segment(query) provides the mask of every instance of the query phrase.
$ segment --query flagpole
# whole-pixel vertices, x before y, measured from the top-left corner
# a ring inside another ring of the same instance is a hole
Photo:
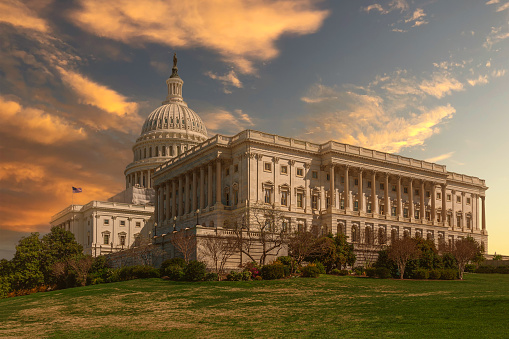
[[[71,207],[72,211],[72,226],[74,226],[74,205],[73,201],[74,195],[74,190],[72,186],[72,203]]]

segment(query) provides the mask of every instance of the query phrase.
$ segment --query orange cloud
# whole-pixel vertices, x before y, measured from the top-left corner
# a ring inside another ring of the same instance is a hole
[[[86,77],[76,72],[57,67],[64,82],[73,89],[83,103],[97,107],[107,112],[118,116],[135,115],[138,109],[138,104],[134,102],[128,102],[124,96],[105,86],[92,81]]]
[[[20,1],[12,0],[4,0],[0,2],[0,22],[4,22],[19,27],[23,28],[30,29],[42,32],[47,32],[49,29],[46,21],[38,17],[33,11]]]
[[[74,141],[86,139],[87,135],[83,128],[76,129],[67,121],[57,116],[48,113],[36,108],[24,107],[18,103],[0,96],[0,129],[3,133],[16,136],[28,140],[43,144],[54,144],[63,141]]]
[[[132,0],[122,0],[111,2],[106,2],[99,0],[81,0],[81,8],[72,12],[70,19],[73,23],[94,34],[132,44],[138,44],[146,42],[153,42],[174,47],[186,47],[201,46],[218,52],[226,61],[234,64],[244,73],[254,72],[253,62],[269,60],[277,56],[279,52],[275,43],[284,34],[294,34],[301,35],[313,33],[319,29],[329,12],[315,8],[316,1],[308,0],[251,1],[233,0],[156,0],[149,3]]]
[[[200,113],[200,114],[208,130],[211,134],[220,133],[229,134],[233,134],[241,131],[247,128],[254,126],[254,123],[251,117],[246,113],[239,109],[230,112],[219,108],[214,109],[210,110]]]

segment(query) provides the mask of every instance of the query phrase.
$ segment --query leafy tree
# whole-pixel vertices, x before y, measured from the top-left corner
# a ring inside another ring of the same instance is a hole
[[[480,252],[482,256],[482,251],[480,246],[473,238],[469,237],[455,241],[451,252],[457,260],[458,266],[459,278],[463,280],[463,275],[465,267],[467,263],[475,258]]]
[[[44,277],[46,283],[54,283],[54,276],[52,273],[52,265],[59,261],[65,261],[70,258],[79,255],[83,254],[83,246],[76,242],[76,241],[73,233],[58,227],[52,227],[50,232],[42,237],[42,243],[44,255],[43,256],[43,261],[41,267]]]
[[[11,278],[12,289],[29,289],[44,284],[44,276],[42,268],[44,263],[44,256],[43,247],[39,237],[39,233],[35,232],[30,235],[30,236],[22,238],[16,247],[16,252],[11,262],[13,272]]]
[[[331,234],[328,235],[317,240],[318,245],[316,246],[317,252],[311,254],[308,259],[313,260],[314,257],[325,266],[327,272],[331,272],[335,268],[339,269],[344,268],[348,265],[353,266],[356,260],[356,257],[353,245],[347,242],[347,237],[343,234],[338,234],[334,236]]]

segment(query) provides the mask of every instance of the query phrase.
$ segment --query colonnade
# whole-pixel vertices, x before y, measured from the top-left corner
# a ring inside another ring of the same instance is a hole
[[[150,170],[144,170],[136,171],[127,175],[126,176],[126,188],[129,188],[138,185],[141,187],[150,188],[152,188],[152,176],[153,170],[149,169]]]
[[[199,210],[204,211],[214,206],[218,207],[222,205],[222,163],[220,158],[203,166],[197,167],[189,171],[168,180],[154,187],[155,191],[155,220],[158,224],[169,223],[175,218],[186,216]],[[215,173],[215,190],[213,179]]]

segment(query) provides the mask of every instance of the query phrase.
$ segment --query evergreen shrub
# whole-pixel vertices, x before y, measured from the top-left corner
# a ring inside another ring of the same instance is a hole
[[[444,269],[442,270],[441,271],[441,280],[454,280],[458,278],[458,271],[454,269]]]
[[[412,273],[412,278],[415,279],[428,279],[429,277],[429,271],[425,269],[421,268],[417,269],[415,269]]]
[[[263,266],[261,270],[261,275],[264,280],[269,280],[280,279],[284,277],[284,266],[283,264],[279,262],[274,262],[276,263],[265,265]]]
[[[180,266],[176,265],[172,265],[167,267],[164,269],[164,275],[167,276],[171,280],[175,281],[179,281],[183,280],[184,276],[184,269]]]
[[[320,274],[320,270],[317,266],[313,264],[309,264],[301,269],[301,275],[302,277],[306,277],[317,278]]]
[[[434,270],[430,270],[429,275],[429,279],[440,279],[441,277],[442,270],[438,269],[432,269]]]
[[[385,267],[379,267],[375,269],[375,276],[379,278],[386,279],[391,278],[392,276],[390,269],[389,269]]]
[[[190,261],[184,269],[184,279],[187,281],[201,281],[204,279],[207,272],[206,269],[206,264],[202,262],[192,260],[194,261]]]
[[[374,278],[375,276],[375,268],[366,268],[365,271],[367,277]]]

